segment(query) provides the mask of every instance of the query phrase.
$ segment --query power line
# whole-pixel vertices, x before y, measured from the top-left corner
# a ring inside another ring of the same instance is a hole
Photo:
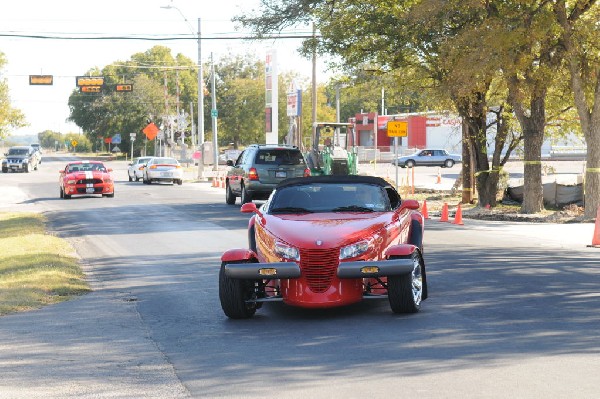
[[[43,34],[34,34],[12,33],[0,32],[0,37],[6,37],[32,39],[70,40],[134,40],[157,41],[195,40],[198,40],[197,36],[188,34],[186,35],[164,36],[67,36]],[[299,39],[312,38],[314,35],[304,34],[282,34],[280,35],[271,35],[257,36],[249,35],[227,36],[202,36],[200,40],[262,40],[285,39]]]

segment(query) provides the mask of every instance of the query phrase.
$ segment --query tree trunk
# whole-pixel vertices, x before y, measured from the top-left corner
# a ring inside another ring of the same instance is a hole
[[[584,217],[587,219],[592,219],[596,217],[598,208],[600,207],[600,111],[596,116],[595,120],[589,125],[589,131],[586,135],[587,153],[584,194],[585,192],[584,203]],[[596,99],[597,104],[600,104],[600,92]],[[600,105],[596,108],[600,109]]]
[[[467,204],[467,203],[472,204],[474,200],[474,177],[473,175],[472,150],[469,137],[469,128],[467,122],[462,122],[462,158],[463,162],[462,171],[462,180],[463,184],[462,197],[462,203]]]
[[[521,213],[530,214],[541,212],[544,208],[543,201],[542,169],[541,166],[541,149],[543,141],[543,130],[540,132],[530,128],[524,131],[524,187],[523,200],[521,208]]]

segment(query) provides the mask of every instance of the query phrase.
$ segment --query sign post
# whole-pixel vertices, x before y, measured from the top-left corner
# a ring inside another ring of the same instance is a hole
[[[136,133],[130,133],[130,137],[131,153],[131,159],[133,162],[133,144],[135,140],[136,136]]]
[[[395,176],[396,182],[396,189],[398,189],[398,179],[399,181],[398,172],[398,167],[397,163],[398,155],[398,137],[408,137],[408,121],[388,121],[387,126],[387,135],[394,138],[394,155],[396,163],[396,172]],[[414,183],[414,177],[413,179],[413,185]]]

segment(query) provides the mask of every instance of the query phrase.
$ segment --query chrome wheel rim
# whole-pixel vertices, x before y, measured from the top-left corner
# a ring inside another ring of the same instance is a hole
[[[420,259],[418,255],[413,256],[413,269],[411,275],[411,280],[413,300],[416,306],[420,305],[422,298],[423,286],[421,264]]]

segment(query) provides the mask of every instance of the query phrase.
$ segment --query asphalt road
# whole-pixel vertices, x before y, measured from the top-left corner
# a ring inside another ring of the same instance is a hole
[[[94,291],[86,296],[44,309],[0,318],[0,397],[5,398],[212,398],[216,397],[339,398],[386,397],[463,398],[597,398],[600,342],[600,249],[588,248],[594,228],[592,224],[565,225],[468,221],[462,226],[431,220],[426,223],[425,250],[430,296],[417,315],[394,315],[385,301],[374,300],[335,310],[302,310],[279,304],[266,304],[252,320],[228,320],[220,309],[217,286],[220,254],[228,248],[245,247],[248,216],[239,212],[239,205],[225,206],[223,190],[206,183],[185,183],[181,186],[156,185],[128,182],[123,161],[112,163],[117,181],[115,198],[86,198],[63,200],[58,198],[57,172],[66,159],[45,159],[39,171],[28,174],[0,174],[0,210],[27,210],[45,213],[55,234],[67,238],[77,250]]]

